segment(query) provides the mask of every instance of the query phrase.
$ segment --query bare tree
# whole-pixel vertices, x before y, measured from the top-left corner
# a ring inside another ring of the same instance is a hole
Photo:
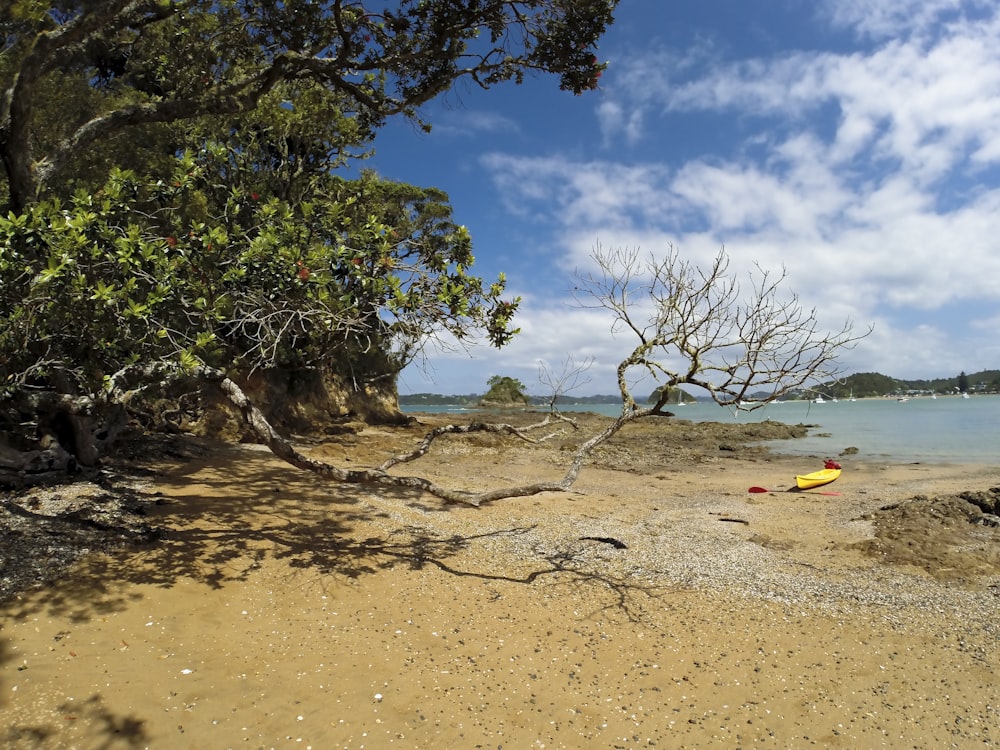
[[[695,385],[709,392],[718,405],[729,406],[743,404],[755,409],[811,382],[836,376],[836,356],[871,332],[855,335],[851,321],[846,321],[838,332],[822,332],[814,309],[805,309],[795,294],[784,294],[785,270],[777,273],[756,267],[757,274],[750,274],[748,294],[735,277],[728,274],[729,259],[721,250],[707,271],[683,260],[672,245],[663,258],[641,257],[638,249],[625,248],[606,250],[598,246],[592,254],[599,270],[578,277],[577,298],[582,306],[605,309],[613,313],[615,330],[632,331],[638,343],[617,368],[618,383],[623,402],[623,413],[661,413],[669,397],[670,389],[681,384]],[[628,385],[628,375],[635,369],[643,370],[661,385],[657,402],[649,409],[639,409]]]
[[[551,414],[557,414],[559,399],[585,385],[592,380],[586,373],[594,364],[596,358],[590,357],[579,363],[571,353],[564,361],[561,368],[558,372],[552,369],[543,361],[539,361],[538,381],[545,387],[547,395],[547,405]]]

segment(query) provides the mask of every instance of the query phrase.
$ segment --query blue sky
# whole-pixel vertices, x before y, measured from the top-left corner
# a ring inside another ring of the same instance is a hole
[[[875,371],[903,378],[943,377],[1000,366],[1000,4],[986,0],[621,0],[616,22],[600,45],[599,57],[610,62],[597,92],[575,98],[546,76],[484,92],[462,86],[423,110],[434,131],[425,135],[406,122],[392,122],[378,136],[370,165],[385,177],[446,190],[458,221],[473,233],[477,272],[489,279],[506,272],[510,293],[524,298],[517,321],[523,333],[499,352],[486,346],[435,347],[401,374],[399,392],[482,393],[491,374],[517,377],[534,393],[543,394],[539,363],[558,373],[568,358],[594,360],[577,395],[616,392],[614,369],[635,344],[598,311],[578,307],[570,294],[575,272],[591,268],[594,246],[640,248],[643,253],[663,254],[671,244],[689,261],[705,267],[724,246],[736,275],[754,267],[787,272],[786,286],[833,332],[850,318],[859,330],[875,325],[874,333],[839,359],[844,373]],[[649,381],[635,383],[637,396],[656,386]]]

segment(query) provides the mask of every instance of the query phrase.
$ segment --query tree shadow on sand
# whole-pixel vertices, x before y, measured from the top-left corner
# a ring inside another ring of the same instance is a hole
[[[0,607],[5,617],[19,621],[42,614],[77,624],[121,611],[145,597],[138,586],[169,588],[191,580],[212,590],[245,581],[267,565],[281,561],[287,568],[289,581],[301,575],[308,585],[359,579],[401,566],[414,570],[433,568],[445,575],[518,585],[548,585],[572,595],[592,586],[600,595],[587,598],[597,610],[610,610],[635,622],[643,620],[641,598],[657,598],[658,588],[621,572],[601,556],[627,552],[577,538],[543,541],[535,525],[513,526],[468,534],[446,534],[420,523],[421,514],[458,512],[451,506],[434,504],[417,490],[323,483],[310,475],[292,469],[253,448],[232,446],[192,460],[155,477],[151,490],[131,490],[147,509],[142,522],[159,530],[156,538],[128,548],[110,549],[84,558],[57,584],[13,598]],[[133,717],[111,714],[98,693],[87,700],[57,708],[60,715],[77,717],[96,732],[93,747],[140,747],[148,744],[142,722]],[[52,729],[41,725],[15,724],[0,733],[0,746],[27,747],[49,743]],[[473,554],[480,545],[509,545],[516,551],[506,565],[489,555]],[[0,637],[0,663],[11,660],[9,642]],[[394,514],[403,506],[416,521],[409,522]],[[0,684],[4,695],[10,685]]]
[[[6,611],[19,619],[43,612],[78,623],[123,609],[140,596],[134,585],[169,588],[186,579],[217,589],[247,579],[270,560],[284,562],[293,573],[307,570],[314,579],[356,579],[401,565],[417,570],[430,566],[450,575],[529,585],[541,581],[562,586],[593,584],[612,592],[614,604],[631,617],[630,598],[637,593],[652,594],[651,586],[602,569],[602,560],[593,554],[593,544],[569,538],[557,549],[532,541],[534,527],[503,528],[472,535],[447,535],[417,524],[394,523],[387,505],[403,506],[418,513],[456,513],[454,505],[430,503],[420,490],[322,482],[313,475],[290,468],[259,447],[218,445],[155,478],[155,489],[145,494],[146,523],[159,530],[153,541],[87,558],[72,571],[72,585],[60,585],[7,604]],[[462,554],[477,544],[522,538],[519,549],[531,549],[530,559],[519,560],[518,574],[478,569]]]
[[[121,748],[142,748],[149,747],[150,738],[146,730],[144,721],[134,716],[118,715],[108,709],[100,695],[96,694],[83,701],[66,701],[54,708],[63,721],[87,725],[86,747],[96,750],[111,750]],[[56,740],[60,733],[50,725],[37,723],[30,725],[10,725],[0,732],[0,744],[6,748],[36,748]]]

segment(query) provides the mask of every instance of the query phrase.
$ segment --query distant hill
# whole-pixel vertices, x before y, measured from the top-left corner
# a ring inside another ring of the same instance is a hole
[[[878,373],[856,373],[839,380],[822,384],[811,390],[790,394],[790,398],[812,398],[819,392],[826,397],[843,398],[855,397],[860,398],[922,393],[948,394],[957,392],[959,388],[959,374],[945,378],[917,380],[905,380]],[[448,395],[421,393],[399,395],[399,405],[416,406],[423,404],[469,406],[476,406],[482,398],[482,394]],[[986,370],[966,375],[970,393],[1000,393],[1000,370]],[[566,396],[559,399],[558,404],[618,404],[621,400],[619,394],[600,394],[587,396]],[[548,405],[548,398],[532,396],[529,401],[533,406]],[[650,397],[637,400],[641,403],[649,401]]]
[[[825,395],[841,398],[850,396],[859,397],[871,397],[920,393],[929,393],[944,394],[959,392],[959,375],[947,378],[908,380],[900,379],[877,373],[858,373],[846,377],[842,380],[825,383],[817,389]],[[986,370],[966,375],[969,393],[1000,393],[1000,370]]]
[[[557,403],[564,404],[616,404],[621,403],[621,396],[618,394],[606,394],[602,395],[582,396],[565,396],[557,400]],[[547,404],[549,400],[538,397],[532,397],[532,402],[538,404]]]

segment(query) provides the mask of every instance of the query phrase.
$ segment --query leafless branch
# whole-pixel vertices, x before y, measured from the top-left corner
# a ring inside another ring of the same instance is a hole
[[[557,372],[551,370],[545,362],[540,361],[538,378],[541,384],[547,388],[549,410],[551,414],[559,414],[557,404],[560,398],[590,382],[591,378],[585,374],[594,363],[595,359],[591,357],[578,364],[572,354],[564,360],[561,370]],[[575,425],[574,421],[565,417],[560,414],[561,418]]]
[[[663,409],[671,387],[686,383],[706,389],[719,405],[749,404],[757,407],[817,379],[834,376],[837,355],[871,332],[855,335],[850,320],[832,334],[820,330],[815,309],[804,309],[795,295],[782,296],[785,271],[777,273],[756,267],[746,295],[736,278],[729,274],[729,259],[722,250],[705,271],[684,260],[672,246],[663,258],[641,258],[638,249],[604,249],[598,246],[593,255],[598,271],[580,277],[576,292],[582,305],[611,311],[616,329],[632,331],[638,341],[633,351],[619,363],[617,375],[625,413],[637,409],[626,378],[637,367],[664,385],[654,410]]]

